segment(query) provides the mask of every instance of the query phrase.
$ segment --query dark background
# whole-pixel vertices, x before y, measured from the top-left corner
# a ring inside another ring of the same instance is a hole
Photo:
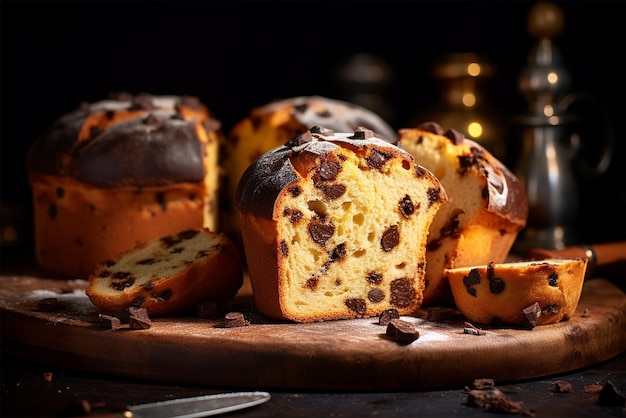
[[[385,92],[397,115],[391,122],[395,128],[406,127],[414,114],[438,100],[441,88],[430,73],[431,67],[444,53],[472,51],[486,55],[499,71],[487,86],[490,100],[509,116],[525,111],[526,103],[517,90],[516,80],[526,61],[526,56],[535,41],[526,32],[526,17],[533,3],[528,1],[348,2],[146,2],[63,2],[1,1],[1,196],[5,218],[16,205],[27,213],[31,203],[24,161],[31,142],[60,115],[75,108],[82,101],[98,101],[112,91],[147,92],[155,94],[187,94],[198,96],[221,120],[226,131],[253,108],[277,98],[314,94],[341,99],[343,94],[333,77],[334,70],[350,55],[357,52],[377,53],[388,61],[394,70],[394,81]],[[555,41],[572,78],[571,91],[582,91],[595,97],[608,111],[615,140],[615,157],[607,173],[599,178],[579,177],[582,208],[578,225],[582,239],[591,242],[622,240],[626,237],[624,146],[625,111],[625,1],[558,1],[565,17],[565,28]],[[592,124],[584,141],[599,142],[600,129]]]

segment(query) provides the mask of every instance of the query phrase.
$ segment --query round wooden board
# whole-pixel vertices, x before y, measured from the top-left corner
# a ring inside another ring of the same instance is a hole
[[[586,281],[577,312],[572,319],[558,324],[538,326],[531,330],[482,328],[480,335],[464,334],[464,317],[454,310],[443,310],[436,322],[426,320],[427,310],[413,317],[402,317],[414,323],[421,336],[411,344],[401,345],[385,337],[385,328],[374,318],[299,324],[272,321],[253,313],[248,314],[249,325],[237,328],[225,328],[221,319],[212,320],[189,316],[153,319],[152,326],[147,330],[107,329],[99,326],[97,312],[84,293],[86,281],[69,281],[29,276],[1,276],[0,302],[3,345],[11,347],[22,354],[51,364],[124,377],[190,384],[200,384],[244,388],[333,390],[411,390],[463,387],[478,378],[490,378],[500,382],[542,377],[587,367],[611,358],[626,350],[626,294],[603,278]],[[242,310],[253,306],[248,284],[226,309]],[[37,309],[39,301],[49,297],[56,298],[59,306],[54,312],[43,312]]]

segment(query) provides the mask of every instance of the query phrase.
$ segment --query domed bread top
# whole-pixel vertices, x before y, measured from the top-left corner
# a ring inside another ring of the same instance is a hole
[[[368,157],[368,164],[372,167],[382,166],[385,161],[393,156],[398,156],[413,161],[413,156],[382,138],[375,136],[374,132],[361,126],[352,133],[336,133],[324,127],[314,126],[309,130],[283,145],[267,152],[256,160],[244,173],[239,183],[235,200],[241,213],[250,213],[271,220],[274,213],[274,202],[281,191],[291,183],[298,179],[298,168],[292,164],[292,157],[301,154],[310,154],[312,162],[316,156],[329,153],[333,150],[342,147],[365,150],[369,147],[374,147],[375,151]],[[321,176],[327,175],[331,179],[333,175],[333,165],[329,163],[328,167],[320,167]],[[415,169],[422,170],[421,166]]]
[[[482,146],[473,140],[466,138],[459,132],[453,129],[445,131],[440,125],[434,122],[426,122],[415,128],[399,130],[401,137],[406,136],[407,140],[401,141],[401,145],[406,149],[410,148],[411,138],[417,138],[416,143],[422,143],[421,135],[446,137],[446,141],[437,141],[437,145],[446,148],[440,151],[441,155],[447,157],[456,156],[458,163],[457,173],[461,178],[473,171],[486,179],[486,186],[482,193],[486,201],[485,209],[512,223],[519,224],[521,229],[526,224],[528,213],[528,205],[525,190],[520,181],[503,163],[494,157]],[[426,167],[438,175],[436,168]],[[420,158],[417,158],[417,163],[420,164]]]
[[[47,132],[35,141],[27,157],[27,168],[31,175],[56,175],[72,177],[82,182],[104,188],[158,186],[182,182],[202,182],[206,174],[203,167],[204,144],[217,140],[216,134],[221,128],[220,123],[197,98],[189,96],[162,96],[121,94],[113,98],[93,103],[84,103],[77,109],[59,118]]]

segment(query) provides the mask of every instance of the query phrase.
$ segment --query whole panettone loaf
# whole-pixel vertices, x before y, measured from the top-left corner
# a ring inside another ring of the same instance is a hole
[[[395,141],[397,134],[386,122],[372,111],[351,103],[320,96],[300,96],[277,101],[252,109],[249,115],[240,121],[231,129],[224,150],[225,182],[221,203],[224,208],[224,228],[235,236],[239,234],[238,214],[234,200],[239,180],[250,164],[264,153],[283,144],[314,126],[323,126],[336,132],[352,132],[359,127],[364,127],[374,131],[380,137],[390,141]]]
[[[42,267],[66,275],[84,277],[91,273],[98,262],[111,258],[148,240],[186,229],[201,228],[217,229],[218,143],[221,139],[220,124],[197,98],[185,96],[162,96],[121,94],[109,99],[81,106],[57,120],[52,127],[33,144],[27,158],[27,167],[33,194],[36,258]]]
[[[112,259],[101,262],[90,276],[86,294],[97,308],[104,313],[122,310],[131,306],[145,308],[151,317],[163,316],[177,313],[195,308],[198,302],[205,301],[226,302],[234,296],[243,284],[243,267],[240,255],[232,243],[224,234],[203,230],[192,229],[154,239],[139,246]]]
[[[426,285],[424,293],[424,305],[453,305],[451,292],[443,272],[447,268],[474,266],[490,262],[500,263],[504,262],[520,230],[525,226],[528,213],[528,203],[523,185],[513,173],[479,144],[462,136],[459,132],[452,130],[444,131],[438,124],[430,122],[413,129],[403,129],[399,131],[399,144],[414,156],[417,163],[434,173],[446,191],[449,199],[438,212],[430,227],[426,257]]]
[[[415,164],[412,156],[361,127],[353,133],[334,133],[326,128],[314,127],[309,131],[261,156],[244,173],[238,188],[237,202],[241,215],[242,235],[255,303],[260,312],[271,317],[303,322],[375,316],[390,308],[397,308],[401,314],[409,314],[421,305],[422,297],[426,239],[429,225],[446,196],[439,182],[431,173]]]

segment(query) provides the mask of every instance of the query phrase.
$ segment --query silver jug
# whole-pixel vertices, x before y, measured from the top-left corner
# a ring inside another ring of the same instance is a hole
[[[600,175],[608,168],[612,154],[612,136],[607,114],[593,98],[581,93],[566,94],[570,84],[569,72],[563,67],[559,51],[551,39],[562,30],[563,17],[559,8],[551,3],[538,3],[531,9],[528,19],[528,27],[530,34],[538,39],[536,46],[530,52],[527,65],[518,77],[518,88],[529,104],[528,111],[513,120],[521,134],[521,148],[515,168],[516,173],[525,185],[529,204],[529,215],[526,228],[521,232],[513,249],[521,254],[534,247],[561,249],[579,242],[575,225],[579,211],[579,192],[577,178]],[[596,137],[582,136],[578,129],[593,118],[598,119],[602,128],[594,132]],[[597,161],[589,162],[591,153],[581,152],[583,143],[599,148]],[[572,110],[576,107],[586,109],[585,114],[577,114]]]

